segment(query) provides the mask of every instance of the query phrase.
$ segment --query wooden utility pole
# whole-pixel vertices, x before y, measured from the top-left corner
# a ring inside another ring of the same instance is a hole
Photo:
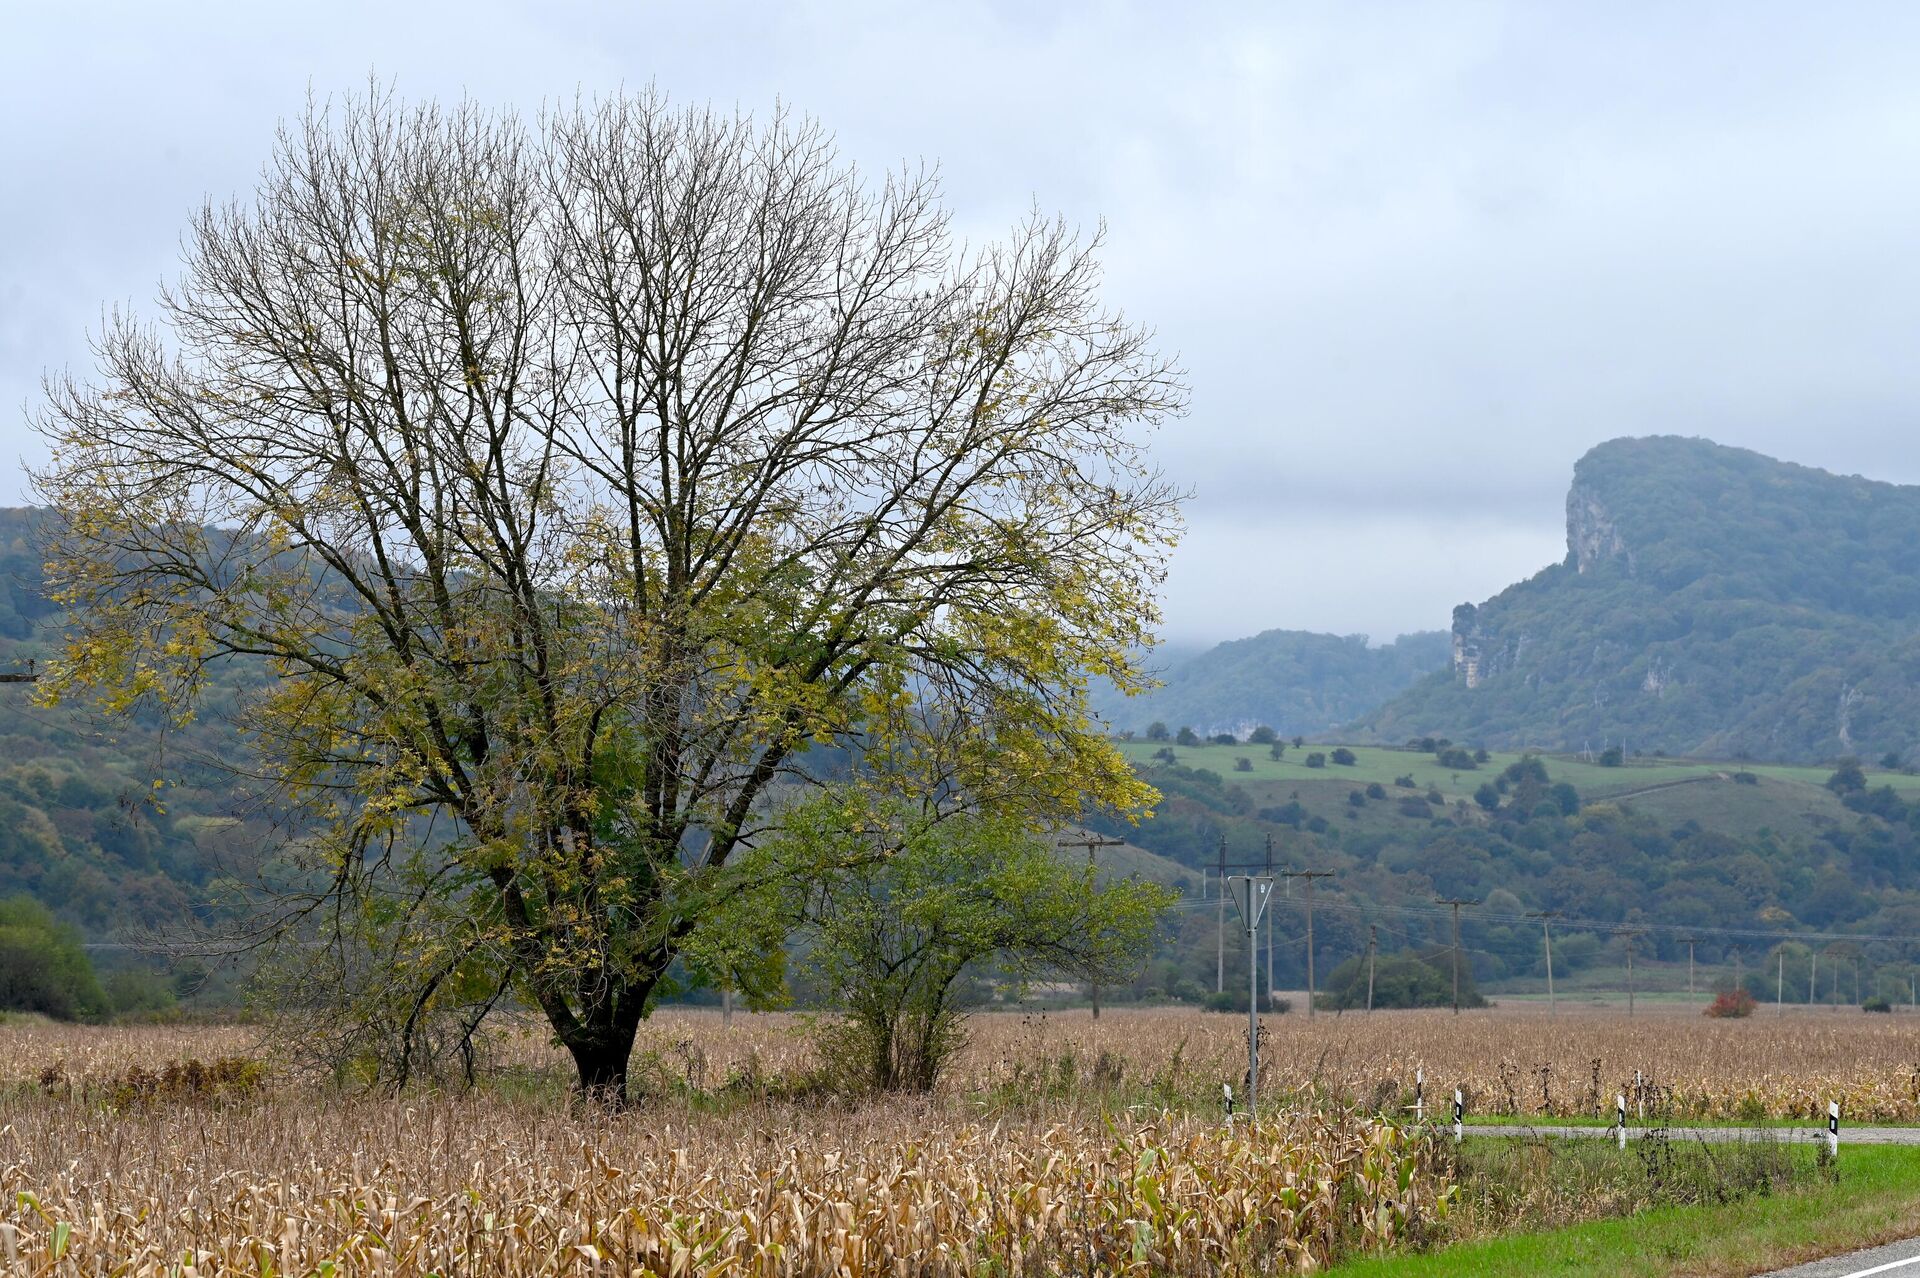
[[[1687,945],[1689,953],[1689,971],[1688,992],[1691,999],[1695,994],[1695,946],[1701,938],[1690,936],[1685,938],[1678,938],[1681,942]]]
[[[1217,951],[1216,994],[1224,993],[1224,942],[1227,895],[1225,869],[1226,837],[1223,833],[1220,838],[1218,848],[1218,879],[1221,890],[1217,910],[1217,927],[1216,931]]]
[[[1627,964],[1627,990],[1629,997],[1629,1013],[1630,1019],[1635,1013],[1635,989],[1633,973],[1634,941],[1643,933],[1639,931],[1626,931],[1621,934],[1625,940]]]
[[[1440,898],[1437,903],[1452,906],[1452,962],[1453,1010],[1456,1015],[1460,1012],[1459,980],[1460,964],[1460,908],[1464,905],[1476,905],[1480,903],[1478,899],[1451,898]]]
[[[1556,1010],[1553,977],[1550,928],[1550,920],[1561,913],[1557,911],[1530,912],[1527,916],[1538,918],[1542,921],[1546,968],[1547,990],[1549,997],[1550,1016],[1555,1014]]]
[[[1115,838],[1105,838],[1089,833],[1078,839],[1063,839],[1058,841],[1059,847],[1084,847],[1087,852],[1090,887],[1094,886],[1091,881],[1097,872],[1096,850],[1101,847],[1121,846],[1126,841]],[[1098,1020],[1100,1013],[1098,978],[1089,978],[1089,990],[1092,1018]]]
[[[1368,955],[1368,987],[1366,1011],[1370,1014],[1373,1009],[1375,965],[1377,949],[1377,925],[1370,925],[1369,930]]]
[[[1313,882],[1316,878],[1332,877],[1334,871],[1324,870],[1283,871],[1283,876],[1290,881],[1294,878],[1305,879],[1307,995],[1307,1015],[1310,1020],[1314,1014],[1315,988],[1314,965]]]
[[[1266,987],[1270,1007],[1275,994],[1274,965],[1273,911],[1269,910],[1266,916],[1266,970],[1267,976]],[[1265,835],[1265,873],[1268,878],[1273,877],[1273,836],[1270,832]]]

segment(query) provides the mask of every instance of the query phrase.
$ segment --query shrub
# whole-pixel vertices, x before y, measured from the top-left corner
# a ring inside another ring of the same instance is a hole
[[[1474,799],[1482,808],[1488,811],[1495,811],[1500,805],[1500,793],[1498,789],[1493,783],[1487,782],[1480,785],[1475,792]]]
[[[1443,767],[1453,771],[1469,771],[1477,769],[1478,765],[1471,753],[1463,748],[1455,747],[1445,747],[1436,752],[1437,762]]]
[[[1211,743],[1218,745],[1238,745],[1238,740],[1232,732],[1222,732],[1212,736]]]
[[[1280,761],[1284,756],[1287,747],[1283,742],[1275,741],[1270,745],[1269,754],[1271,759],[1275,761]]]
[[[1263,821],[1292,826],[1297,829],[1306,818],[1306,809],[1297,801],[1290,801],[1285,805],[1260,809],[1257,815]]]
[[[1253,766],[1251,760],[1246,757],[1239,757],[1235,759],[1234,770],[1238,772],[1251,772]]]
[[[1353,808],[1365,808],[1367,800],[1366,796],[1361,790],[1354,790],[1349,793],[1348,798],[1348,804]]]
[[[1330,757],[1333,764],[1344,766],[1353,766],[1357,760],[1355,755],[1351,750],[1344,747],[1337,747],[1332,752]]]
[[[1313,769],[1318,769],[1326,767],[1327,756],[1320,752],[1308,753],[1304,762],[1306,767]]]
[[[1483,747],[1475,750],[1473,756],[1476,762],[1483,764],[1489,762],[1490,758],[1489,752]]]
[[[1865,1000],[1862,1005],[1862,1011],[1870,1013],[1892,1013],[1892,1004],[1886,997],[1874,996]]]
[[[1708,1017],[1718,1019],[1751,1017],[1756,1009],[1756,1003],[1752,995],[1743,988],[1720,992],[1702,1014]]]
[[[1218,1012],[1236,1012],[1244,1016],[1248,1009],[1248,992],[1243,983],[1239,987],[1217,992],[1211,992],[1206,995],[1203,1005],[1206,1010]],[[1291,1001],[1283,998],[1265,998],[1262,1013],[1285,1014],[1291,1010]]]
[[[1379,782],[1372,782],[1367,785],[1365,792],[1368,798],[1373,799],[1384,799],[1386,796],[1386,790]]]
[[[1599,757],[1598,764],[1603,767],[1619,767],[1623,765],[1624,755],[1620,746],[1610,746],[1605,749]]]
[[[1172,748],[1164,746],[1154,752],[1152,759],[1169,764],[1177,763],[1177,756]]]
[[[1842,759],[1826,783],[1827,788],[1839,794],[1845,794],[1863,791],[1866,787],[1865,776],[1858,759],[1849,757]]]
[[[1750,771],[1741,770],[1734,773],[1733,778],[1735,783],[1743,785],[1757,786],[1759,782],[1758,775]]]
[[[1278,735],[1272,727],[1263,724],[1255,727],[1249,735],[1249,744],[1274,744],[1278,739]]]
[[[1183,726],[1178,729],[1175,739],[1176,744],[1183,746],[1195,746],[1199,744],[1199,739],[1190,726]]]
[[[99,983],[76,930],[55,920],[45,907],[28,897],[14,897],[0,902],[0,1010],[37,1012],[59,1020],[99,1019],[110,1011],[107,995]]]
[[[1423,797],[1415,796],[1407,796],[1400,799],[1397,806],[1402,815],[1415,819],[1428,819],[1431,815],[1431,808]]]
[[[1408,789],[1413,789],[1417,788],[1416,784],[1411,775],[1396,776],[1393,783],[1396,787]]]
[[[1436,788],[1431,788],[1426,792],[1425,800],[1428,804],[1436,806],[1444,806],[1445,802],[1445,796]]]
[[[1147,727],[1146,736],[1148,740],[1157,742],[1169,740],[1170,732],[1168,727],[1163,721],[1155,721]]]

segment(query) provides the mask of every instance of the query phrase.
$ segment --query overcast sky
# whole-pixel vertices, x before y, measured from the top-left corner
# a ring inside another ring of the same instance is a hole
[[[280,118],[377,74],[411,97],[462,95],[536,110],[541,100],[655,82],[676,98],[763,110],[778,99],[822,119],[863,167],[937,161],[960,226],[976,236],[1001,229],[1031,202],[1110,229],[1109,299],[1155,329],[1191,372],[1193,409],[1154,442],[1165,471],[1195,492],[1167,596],[1168,635],[1197,641],[1284,627],[1374,635],[1445,627],[1453,603],[1481,599],[1562,556],[1564,486],[1577,456],[1618,434],[1693,433],[1835,470],[1920,482],[1920,5],[1711,3],[1331,4],[708,2],[86,4],[0,0],[0,503],[21,503],[39,446],[22,421],[44,368],[86,365],[85,335],[105,302],[145,304],[173,266],[183,220],[202,197],[248,190]]]

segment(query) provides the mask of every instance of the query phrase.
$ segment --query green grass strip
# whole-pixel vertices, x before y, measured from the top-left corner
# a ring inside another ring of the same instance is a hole
[[[1747,1275],[1920,1233],[1920,1148],[1842,1146],[1839,1181],[1723,1206],[1672,1207],[1561,1229],[1460,1244],[1422,1255],[1385,1256],[1349,1262],[1324,1272],[1344,1278],[1503,1278],[1550,1274],[1567,1278],[1648,1277],[1679,1274],[1717,1276]]]

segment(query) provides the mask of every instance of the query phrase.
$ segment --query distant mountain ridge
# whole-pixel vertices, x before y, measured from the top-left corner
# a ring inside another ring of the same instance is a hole
[[[1148,669],[1158,668],[1164,687],[1131,699],[1107,687],[1094,691],[1094,710],[1117,730],[1143,732],[1155,720],[1175,729],[1186,725],[1204,734],[1230,731],[1240,735],[1262,723],[1286,735],[1318,734],[1353,721],[1447,663],[1449,638],[1443,631],[1405,635],[1386,645],[1370,646],[1365,635],[1340,636],[1293,630],[1272,630],[1162,663],[1147,660]]]
[[[1448,667],[1358,720],[1358,731],[1386,742],[1437,733],[1485,744],[1571,750],[1619,745],[1636,752],[1817,762],[1849,754],[1910,760],[1920,753],[1920,488],[1833,474],[1700,439],[1665,436],[1612,440],[1578,461],[1567,498],[1567,558],[1483,603],[1455,609]]]

